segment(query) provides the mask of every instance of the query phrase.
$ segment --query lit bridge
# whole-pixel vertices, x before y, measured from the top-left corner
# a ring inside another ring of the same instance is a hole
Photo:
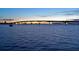
[[[33,21],[3,21],[1,22],[0,20],[0,24],[79,24],[79,21],[49,21],[51,20],[44,21],[46,20],[37,21],[31,20]]]

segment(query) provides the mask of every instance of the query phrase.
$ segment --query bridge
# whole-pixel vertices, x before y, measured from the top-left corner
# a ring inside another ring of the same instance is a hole
[[[31,20],[29,21],[3,21],[1,22],[0,20],[0,24],[79,24],[79,21],[56,21],[44,20],[38,21],[40,20],[36,21],[37,20],[33,21],[35,20]]]

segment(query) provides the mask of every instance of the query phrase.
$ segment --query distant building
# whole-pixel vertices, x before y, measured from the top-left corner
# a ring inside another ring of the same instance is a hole
[[[74,21],[79,21],[79,19],[74,19]]]
[[[10,23],[14,22],[14,19],[0,19],[0,23]]]

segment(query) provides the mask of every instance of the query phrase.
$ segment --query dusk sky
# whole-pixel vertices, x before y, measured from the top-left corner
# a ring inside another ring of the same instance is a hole
[[[0,8],[0,18],[10,18],[23,17],[29,17],[32,16],[30,17],[35,16],[45,17],[48,16],[78,16],[79,14],[79,8]]]

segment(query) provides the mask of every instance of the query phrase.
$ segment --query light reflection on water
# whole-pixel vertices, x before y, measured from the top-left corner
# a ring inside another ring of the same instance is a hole
[[[66,50],[65,51],[69,50],[70,51],[75,50],[79,50],[79,34],[78,36],[79,32],[79,25],[13,25],[13,27],[9,27],[8,25],[0,25],[0,50],[3,51],[62,51]]]

